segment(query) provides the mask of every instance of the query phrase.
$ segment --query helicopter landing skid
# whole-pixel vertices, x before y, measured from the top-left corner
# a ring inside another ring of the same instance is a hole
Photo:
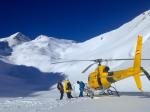
[[[120,96],[119,93],[115,87],[112,86],[108,89],[107,90],[108,95],[112,95],[117,94],[115,95]],[[112,90],[113,89],[115,90]]]
[[[98,95],[115,95],[115,94],[119,97],[120,97],[119,93],[115,87],[111,86],[110,88],[105,90]],[[88,97],[93,98],[94,98],[95,94],[94,96],[94,90],[89,88],[85,89],[84,91]],[[112,89],[113,89],[113,90],[112,91]]]
[[[88,88],[87,87],[84,91],[88,97],[92,98],[93,100],[94,94],[94,93],[92,89]]]

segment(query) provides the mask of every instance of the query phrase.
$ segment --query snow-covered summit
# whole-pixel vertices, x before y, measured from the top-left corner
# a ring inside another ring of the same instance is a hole
[[[18,32],[14,34],[9,36],[9,37],[4,38],[0,39],[0,41],[3,41],[8,42],[8,43],[10,47],[14,47],[15,46],[23,43],[26,42],[30,41],[30,38],[29,38],[20,32]]]
[[[34,41],[41,42],[43,41],[48,42],[55,43],[64,44],[68,44],[77,43],[75,41],[71,40],[64,39],[60,39],[52,37],[49,37],[45,35],[40,35],[34,39]]]
[[[15,38],[13,39],[17,38],[15,39],[21,39],[26,41],[31,40],[29,38],[20,32],[18,32],[10,36],[10,38]]]
[[[40,35],[33,40],[35,41],[50,41],[50,37],[49,37],[45,35]]]

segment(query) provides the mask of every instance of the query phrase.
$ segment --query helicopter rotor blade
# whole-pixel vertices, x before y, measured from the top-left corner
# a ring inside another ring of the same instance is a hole
[[[125,58],[127,59],[123,58],[125,59],[102,59],[102,61],[117,61],[130,60],[135,60],[132,58]],[[150,60],[150,59],[140,59],[143,60]]]
[[[101,61],[117,61],[130,60],[135,60],[133,59],[104,59]]]
[[[86,67],[82,72],[83,73],[84,73],[92,66],[98,62],[94,63],[93,63]]]
[[[141,68],[142,70],[150,82],[150,75],[142,66]]]
[[[87,60],[74,60],[62,61],[58,62],[60,61],[51,63],[52,64],[67,63],[70,62],[74,62],[87,61],[93,61],[97,63],[99,62],[102,63],[100,62],[111,61],[117,61],[130,60],[135,60],[131,58],[128,58],[124,59],[101,59]],[[143,60],[150,60],[150,59],[140,59]]]
[[[150,59],[140,59],[143,60],[150,60]]]
[[[60,61],[51,63],[52,64],[56,64],[63,63],[74,62],[87,61],[95,61],[93,60],[71,60],[67,61],[62,61],[58,62]]]

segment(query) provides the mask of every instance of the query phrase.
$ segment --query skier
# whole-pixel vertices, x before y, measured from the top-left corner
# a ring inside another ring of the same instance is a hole
[[[64,81],[64,91],[66,92],[67,96],[69,99],[73,98],[71,94],[72,87],[70,81],[68,79]]]
[[[61,82],[58,82],[57,87],[60,92],[60,100],[62,100],[64,95],[64,90],[63,86]]]
[[[83,93],[85,86],[84,82],[82,81],[77,81],[77,84],[79,84],[79,88],[80,92],[79,97],[83,97]]]

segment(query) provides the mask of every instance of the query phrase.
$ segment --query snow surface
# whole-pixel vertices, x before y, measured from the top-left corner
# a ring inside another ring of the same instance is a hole
[[[59,98],[59,93],[56,89],[56,84],[58,81],[62,81],[66,78],[70,79],[74,87],[73,96],[78,96],[78,87],[76,84],[76,80],[82,80],[87,83],[88,74],[96,68],[96,65],[90,68],[85,74],[80,73],[92,62],[76,62],[53,64],[51,63],[55,62],[71,60],[96,59],[102,58],[106,59],[121,58],[133,58],[134,56],[137,39],[138,34],[143,35],[143,51],[142,58],[150,58],[150,51],[149,53],[150,45],[150,10],[143,13],[129,22],[114,30],[100,35],[84,42],[80,43],[75,42],[71,40],[52,38],[54,37],[48,37],[44,35],[39,36],[33,40],[31,40],[20,32],[14,34],[8,37],[0,39],[0,106],[0,111],[7,112],[42,112],[55,111],[53,112],[67,111],[68,105],[69,103],[69,109],[73,108],[72,112],[76,111],[76,107],[80,108],[80,112],[84,112],[97,111],[101,109],[105,110],[108,101],[117,102],[113,105],[118,105],[124,108],[129,107],[133,112],[137,112],[141,109],[145,108],[144,112],[148,112],[148,106],[150,97],[149,93],[145,94],[140,93],[123,93],[121,98],[115,97],[113,98],[109,97],[99,98],[92,100],[88,98],[81,98],[69,100],[65,97],[63,101],[55,100]],[[139,92],[132,77],[118,82],[113,85],[120,91],[131,92]],[[123,69],[129,67],[133,65],[133,61],[120,61],[116,62],[102,63],[111,67],[111,71]],[[142,78],[143,90],[146,92],[150,92],[150,84],[147,78],[144,75]],[[150,61],[142,61],[142,66],[150,72]],[[108,111],[122,111],[113,109],[110,102]],[[132,104],[123,107],[124,101],[129,104]],[[133,104],[137,104],[138,109],[137,107]],[[119,101],[120,105],[117,103]],[[100,104],[105,103],[102,105]]]

